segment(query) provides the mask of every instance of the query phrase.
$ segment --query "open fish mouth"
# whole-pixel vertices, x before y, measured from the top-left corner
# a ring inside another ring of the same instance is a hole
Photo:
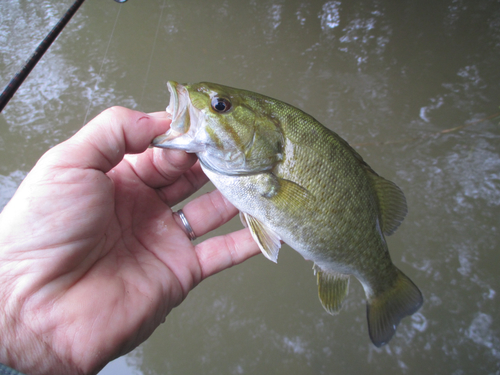
[[[185,87],[173,81],[168,81],[167,85],[170,95],[170,99],[169,104],[166,109],[166,112],[171,116],[172,120],[170,128],[165,135],[163,134],[155,138],[152,142],[153,146],[162,147],[166,147],[165,143],[166,143],[188,132],[190,125],[190,119],[188,107],[189,107],[189,93]]]
[[[166,111],[168,113],[172,116],[172,121],[170,130],[166,133],[167,139],[172,139],[189,131],[190,124],[189,105],[190,101],[188,92],[186,88],[176,82],[168,81],[167,86],[170,93],[170,101]]]
[[[186,87],[174,81],[168,81],[167,86],[170,93],[170,100],[166,112],[173,118],[169,129],[166,134],[160,135],[153,140],[152,145],[157,147],[166,148],[181,149],[190,152],[198,152],[205,149],[194,142],[199,118],[198,110],[194,108],[191,104],[189,93]]]

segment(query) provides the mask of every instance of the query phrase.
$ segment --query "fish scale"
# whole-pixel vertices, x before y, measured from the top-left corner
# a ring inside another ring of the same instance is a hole
[[[384,236],[393,233],[403,220],[407,210],[405,196],[395,184],[377,175],[345,140],[299,109],[275,99],[247,91],[210,83],[181,85],[170,81],[171,101],[167,110],[173,116],[171,131],[154,139],[153,146],[196,152],[204,172],[217,188],[241,213],[242,220],[266,257],[276,263],[282,240],[314,264],[320,301],[327,312],[337,315],[347,294],[350,274],[361,282],[366,294],[368,327],[371,340],[377,346],[382,346],[392,338],[401,319],[416,312],[424,302],[421,293],[414,283],[392,263]]]

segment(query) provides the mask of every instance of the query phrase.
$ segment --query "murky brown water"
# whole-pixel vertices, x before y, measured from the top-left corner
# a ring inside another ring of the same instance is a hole
[[[258,1],[130,0],[122,5],[110,0],[87,0],[0,116],[0,208],[4,206],[28,171],[44,151],[73,134],[87,120],[113,104],[148,111],[163,110],[168,102],[167,80],[196,82],[206,80],[260,92],[300,107],[346,138],[380,174],[394,181],[404,189],[411,211],[400,229],[388,240],[393,260],[422,289],[426,302],[420,312],[404,320],[390,344],[378,350],[370,344],[366,326],[364,295],[360,284],[353,280],[344,310],[337,317],[328,316],[319,303],[311,265],[287,247],[281,250],[278,266],[258,256],[199,285],[145,344],[107,367],[101,374],[424,374],[500,374],[500,296],[500,119],[482,120],[500,111],[500,2],[491,0],[377,1]],[[73,1],[49,1],[0,0],[0,83],[3,88]],[[242,226],[237,219],[221,230],[225,232]],[[442,131],[475,122],[470,126],[450,132]]]

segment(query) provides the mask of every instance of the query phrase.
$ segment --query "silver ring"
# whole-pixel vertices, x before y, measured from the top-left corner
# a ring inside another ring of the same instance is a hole
[[[197,237],[188,221],[183,212],[182,209],[181,209],[174,213],[177,215],[178,215],[181,220],[183,225],[184,225],[185,230],[187,233],[191,241],[194,241]]]

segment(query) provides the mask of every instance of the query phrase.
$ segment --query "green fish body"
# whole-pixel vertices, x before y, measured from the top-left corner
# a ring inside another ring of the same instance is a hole
[[[205,173],[225,197],[240,210],[240,216],[265,256],[276,263],[282,240],[313,263],[317,278],[320,301],[329,313],[335,314],[340,310],[342,301],[347,293],[349,276],[353,275],[361,282],[367,297],[367,313],[370,338],[376,346],[384,345],[392,338],[401,319],[416,312],[424,302],[419,289],[391,261],[384,235],[391,235],[403,220],[407,212],[406,201],[402,191],[393,183],[377,175],[342,138],[299,109],[277,100],[256,93],[209,83],[182,85],[169,81],[171,100],[167,110],[172,116],[171,128],[167,134],[155,138],[153,146],[178,149],[196,153]]]

